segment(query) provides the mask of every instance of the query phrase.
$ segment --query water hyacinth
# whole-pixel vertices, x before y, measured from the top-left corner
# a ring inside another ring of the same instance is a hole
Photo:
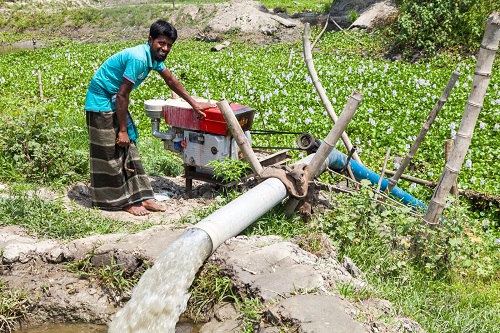
[[[451,57],[410,64],[399,61],[392,62],[376,58],[366,59],[361,55],[349,53],[339,49],[327,49],[328,43],[344,36],[328,31],[317,45],[319,51],[314,53],[314,62],[319,78],[334,109],[339,115],[353,89],[359,89],[364,98],[346,131],[351,138],[358,138],[356,145],[364,147],[363,163],[373,170],[379,169],[388,147],[394,147],[394,153],[403,156],[432,109],[453,71],[458,67],[462,76],[412,161],[419,166],[413,174],[435,182],[442,172],[443,140],[455,137],[470,89],[475,63],[473,58],[460,59]],[[210,44],[184,40],[176,43],[166,62],[166,66],[179,78],[192,95],[218,100],[223,98],[256,108],[255,118],[264,117],[266,129],[309,133],[320,139],[324,138],[333,125],[316,92],[309,73],[300,54],[302,47],[301,43],[258,46],[233,45],[218,53],[210,51]],[[0,92],[2,96],[12,96],[16,99],[26,99],[26,103],[40,103],[32,98],[38,88],[37,77],[28,73],[42,71],[45,97],[51,100],[44,105],[47,109],[82,109],[87,85],[93,73],[107,56],[122,48],[137,43],[115,43],[103,50],[100,46],[71,44],[62,48],[42,49],[20,55],[3,55],[0,60]],[[459,187],[500,194],[500,186],[496,180],[500,178],[500,162],[492,158],[500,154],[498,134],[500,127],[500,79],[498,64],[492,74],[489,90],[475,130],[470,155],[474,168],[463,167],[459,175]],[[134,118],[141,121],[139,128],[143,138],[150,133],[149,122],[143,111],[143,101],[158,96],[169,96],[170,92],[163,85],[159,76],[152,73],[142,88],[132,93]],[[296,138],[273,136],[266,143],[263,137],[252,138],[257,146],[293,146]],[[76,116],[71,122],[84,127],[84,114],[73,111]],[[254,129],[264,130],[262,121],[254,121]],[[470,182],[472,176],[484,180],[484,185]],[[4,110],[11,109],[3,99],[0,106]],[[290,49],[294,52],[289,66]],[[269,110],[286,110],[283,116],[280,112]],[[418,187],[415,191],[427,191]],[[344,149],[340,143],[337,148]]]

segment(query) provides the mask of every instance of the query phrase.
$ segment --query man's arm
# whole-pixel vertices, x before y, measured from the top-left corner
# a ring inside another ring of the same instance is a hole
[[[198,113],[199,117],[203,118],[207,115],[202,111],[215,106],[215,103],[201,102],[197,102],[188,94],[186,90],[183,86],[178,80],[169,70],[165,68],[164,70],[159,73],[169,88],[174,92],[180,97],[182,98],[192,106],[194,110]]]
[[[124,79],[116,96],[116,102],[115,102],[118,121],[119,125],[119,129],[118,136],[116,141],[117,145],[124,147],[128,146],[130,143],[130,141],[127,130],[127,116],[129,101],[129,96],[132,90],[133,86],[133,82],[126,79]]]

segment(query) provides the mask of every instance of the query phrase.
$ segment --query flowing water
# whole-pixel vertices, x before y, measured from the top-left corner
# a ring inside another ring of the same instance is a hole
[[[169,245],[155,262],[153,267],[145,272],[134,289],[131,298],[127,303],[116,315],[109,327],[108,333],[174,333],[177,321],[186,308],[189,297],[189,289],[197,272],[212,250],[212,242],[204,230],[194,228],[186,230],[179,238]]]

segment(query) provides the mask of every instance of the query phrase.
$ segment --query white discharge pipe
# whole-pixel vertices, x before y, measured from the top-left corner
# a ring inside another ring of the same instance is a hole
[[[269,178],[264,181],[255,187],[244,193],[234,200],[219,209],[192,227],[204,230],[212,240],[212,252],[216,250],[223,242],[230,238],[237,236],[246,228],[267,212],[285,199],[288,195],[285,185],[277,178]],[[314,155],[314,153],[297,162],[299,164],[303,163],[308,164]]]

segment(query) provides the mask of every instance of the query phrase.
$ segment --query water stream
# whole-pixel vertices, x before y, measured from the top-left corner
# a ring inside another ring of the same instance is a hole
[[[147,270],[143,275],[134,289],[131,298],[123,308],[119,310],[109,327],[108,333],[173,333],[180,316],[185,310],[189,297],[189,289],[197,272],[211,252],[212,248],[212,241],[205,231],[195,228],[188,229],[176,240],[167,247],[155,262],[153,267]]]

